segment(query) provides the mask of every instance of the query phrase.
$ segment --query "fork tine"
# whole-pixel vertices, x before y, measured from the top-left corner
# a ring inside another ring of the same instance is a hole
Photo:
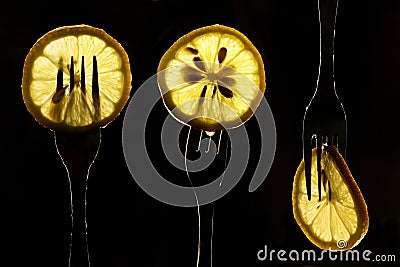
[[[345,160],[346,156],[346,136],[342,137],[338,137],[337,146],[338,149],[340,153],[343,157]]]
[[[312,147],[311,142],[312,144],[312,139],[313,138],[308,135],[302,138],[304,138],[303,143],[303,159],[304,161],[305,175],[307,192],[308,200],[311,200],[311,169],[312,151]]]
[[[322,141],[323,136],[317,136],[316,138],[317,156],[317,165],[318,183],[318,200],[321,201],[321,162],[322,144],[323,139]]]
[[[85,67],[84,56],[80,57],[82,58],[81,63],[81,89],[83,94],[87,93],[86,92],[86,83],[85,78],[86,76],[85,71]]]
[[[70,73],[70,94],[73,90],[75,85],[74,82],[74,74],[75,76],[74,69],[74,58],[75,57],[71,56],[70,63],[70,71],[69,69]]]
[[[100,96],[99,94],[100,90],[99,85],[99,81],[98,77],[99,77],[97,60],[96,56],[93,56],[93,63],[92,82],[92,97],[94,108],[94,116],[96,120],[98,120],[100,116]]]

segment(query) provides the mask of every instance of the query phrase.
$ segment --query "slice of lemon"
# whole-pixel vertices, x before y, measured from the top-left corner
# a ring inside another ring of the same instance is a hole
[[[33,46],[26,57],[23,68],[22,93],[25,104],[28,110],[41,125],[56,131],[80,131],[104,127],[118,116],[129,98],[131,86],[131,75],[128,55],[120,44],[103,30],[98,28],[82,24],[82,25],[65,26],[54,29],[42,36]]]
[[[324,146],[322,150],[321,161],[321,199],[319,202],[318,189],[318,181],[316,147],[312,153],[312,190],[311,201],[308,200],[305,180],[304,161],[301,161],[294,178],[292,196],[293,211],[295,220],[310,241],[323,250],[347,250],[352,248],[360,242],[367,232],[369,224],[369,220],[367,208],[364,198],[345,161],[335,146]]]
[[[158,68],[158,82],[165,106],[176,119],[183,123],[205,131],[211,134],[216,131],[240,126],[252,116],[259,104],[264,94],[266,87],[264,65],[260,54],[256,48],[245,35],[233,28],[217,24],[196,29],[181,37],[165,52],[160,61]]]

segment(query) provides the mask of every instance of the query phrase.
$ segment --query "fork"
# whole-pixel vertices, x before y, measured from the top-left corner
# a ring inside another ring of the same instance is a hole
[[[57,151],[67,171],[70,186],[71,200],[71,217],[72,227],[70,241],[68,264],[69,267],[89,267],[90,263],[86,216],[86,202],[87,185],[90,169],[96,158],[100,148],[101,138],[101,127],[96,129],[74,133],[72,132],[54,131],[54,138]],[[98,71],[96,56],[93,56],[92,93],[95,116],[98,116],[100,102],[99,101],[99,94]],[[57,74],[57,86],[55,99],[64,94],[65,89],[69,86],[64,86],[63,81],[62,71],[59,70]],[[69,68],[70,76],[69,91],[76,90],[75,83],[74,58],[71,56],[71,63]],[[85,84],[85,77],[84,58],[82,55],[82,64],[81,71],[80,88],[84,94],[86,89]]]
[[[90,169],[96,158],[100,147],[101,139],[101,129],[97,129],[89,132],[81,133],[72,133],[54,132],[55,144],[60,157],[67,171],[70,186],[71,200],[71,209],[72,229],[70,239],[69,263],[69,267],[90,267],[88,242],[87,237],[86,206],[87,183]]]
[[[317,152],[318,195],[321,201],[321,154],[323,145],[335,145],[344,158],[345,157],[347,141],[347,123],[345,110],[336,92],[334,76],[334,44],[335,28],[338,0],[318,0],[319,19],[320,31],[320,58],[319,73],[317,83],[317,87],[311,100],[306,108],[303,121],[303,131],[302,135],[303,141],[303,157],[305,169],[305,175],[308,200],[311,200],[311,171],[312,149],[316,146]]]

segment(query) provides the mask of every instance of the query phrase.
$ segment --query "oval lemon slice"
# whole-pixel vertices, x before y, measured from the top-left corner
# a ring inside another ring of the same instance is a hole
[[[297,170],[294,178],[292,196],[293,212],[296,221],[304,233],[310,241],[320,248],[326,250],[347,250],[352,248],[360,242],[367,232],[369,224],[369,220],[367,208],[364,198],[345,161],[335,146],[324,146],[322,151],[321,160],[321,179],[322,183],[321,198],[319,202],[318,189],[318,182],[316,149],[314,148],[312,154],[312,192],[311,201],[308,200],[305,180],[304,161],[301,162]]]

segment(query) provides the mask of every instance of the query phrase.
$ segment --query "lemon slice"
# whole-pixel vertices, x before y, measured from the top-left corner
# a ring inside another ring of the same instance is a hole
[[[217,24],[196,29],[181,37],[165,52],[160,61],[158,68],[158,82],[165,106],[176,119],[183,123],[210,133],[220,130],[238,127],[250,118],[258,106],[264,94],[266,86],[264,66],[261,55],[256,48],[245,35],[233,28]]]
[[[98,28],[82,24],[82,25],[65,26],[54,29],[42,36],[33,46],[26,57],[23,68],[22,93],[25,104],[28,110],[41,125],[56,131],[80,131],[104,127],[118,116],[129,98],[131,86],[131,75],[128,55],[120,44],[103,30]]]
[[[318,182],[316,149],[314,148],[312,154],[312,164],[311,168],[312,180],[312,192],[311,201],[308,200],[305,180],[304,161],[300,163],[294,178],[292,196],[293,211],[296,222],[310,241],[323,250],[347,250],[352,248],[360,242],[367,232],[369,224],[369,220],[367,208],[364,198],[345,161],[335,146],[324,146],[322,150],[321,161],[321,199],[319,202],[318,189]]]

